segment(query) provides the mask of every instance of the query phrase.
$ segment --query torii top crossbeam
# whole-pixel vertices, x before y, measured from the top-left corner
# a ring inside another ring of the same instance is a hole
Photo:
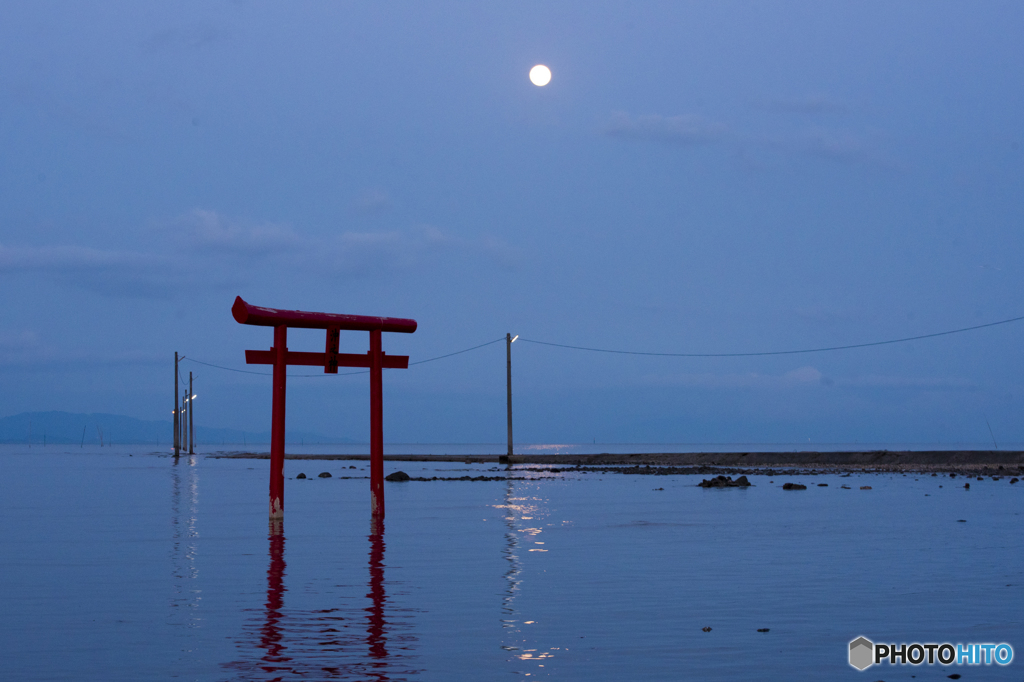
[[[323,366],[325,373],[337,373],[338,367],[363,367],[370,369],[371,407],[371,509],[373,517],[384,519],[383,474],[383,429],[382,368],[408,368],[408,356],[386,356],[381,347],[381,332],[414,333],[417,327],[416,321],[411,319],[362,316],[275,309],[250,305],[237,296],[232,309],[233,318],[241,324],[274,327],[274,346],[268,351],[246,351],[246,364],[273,364],[273,385],[270,490],[270,515],[272,519],[283,518],[285,411],[287,365]],[[287,331],[288,327],[326,329],[325,353],[291,352],[287,349]],[[340,330],[368,331],[370,335],[370,350],[365,354],[339,354]]]
[[[372,331],[411,333],[417,330],[417,322],[411,319],[350,315],[274,309],[251,305],[237,296],[232,309],[233,318],[241,324],[276,327],[282,325],[294,328],[332,329],[345,330]]]

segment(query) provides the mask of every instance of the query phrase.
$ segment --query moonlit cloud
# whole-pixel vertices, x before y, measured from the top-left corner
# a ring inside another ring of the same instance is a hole
[[[250,256],[261,256],[308,249],[309,243],[293,231],[290,227],[273,224],[248,225],[227,219],[215,211],[196,209],[180,219],[172,223],[166,234],[181,250],[190,251],[197,249],[217,253]]]
[[[715,143],[746,153],[757,151],[818,158],[845,163],[865,163],[873,165],[892,166],[893,162],[887,162],[879,149],[877,134],[817,126],[803,131],[781,128],[774,132],[751,133],[732,128],[724,123],[693,115],[664,116],[660,115],[631,116],[622,112],[614,113],[603,131],[607,136],[683,147]],[[808,111],[816,106],[824,112],[826,103],[805,102]]]
[[[692,145],[719,140],[729,131],[724,124],[691,115],[664,116],[660,115],[644,115],[633,117],[622,111],[613,114],[605,130],[606,134],[613,137]]]

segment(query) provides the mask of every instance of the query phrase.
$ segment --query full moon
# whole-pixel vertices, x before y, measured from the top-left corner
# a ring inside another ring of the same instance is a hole
[[[529,75],[531,82],[537,86],[545,86],[551,81],[551,72],[549,68],[539,63],[530,70]]]

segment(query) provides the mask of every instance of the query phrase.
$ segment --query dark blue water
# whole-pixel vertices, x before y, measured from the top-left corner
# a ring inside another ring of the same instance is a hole
[[[266,522],[267,462],[182,457],[180,461],[128,447],[98,450],[0,447],[0,473],[7,485],[1,508],[7,532],[0,560],[4,678],[15,680],[403,680],[485,680],[521,677],[570,680],[902,679],[942,679],[957,671],[966,679],[1024,679],[1024,522],[1024,485],[986,479],[963,489],[963,479],[891,475],[753,477],[751,489],[704,490],[696,478],[582,474],[562,478],[518,468],[486,472],[507,478],[493,482],[415,482],[386,484],[388,519],[383,527],[370,526],[368,480],[339,478],[366,475],[364,463],[287,461],[288,477],[302,471],[314,479],[286,481],[286,519],[278,528]],[[846,663],[847,643],[861,634],[875,641],[1009,642],[1019,657],[1008,667],[878,667],[859,674]],[[493,466],[388,462],[414,476],[479,474]],[[787,479],[809,484],[807,491],[781,491]]]

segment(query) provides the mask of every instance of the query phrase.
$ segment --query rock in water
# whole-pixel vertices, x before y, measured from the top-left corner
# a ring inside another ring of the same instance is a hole
[[[402,471],[397,471],[385,477],[385,481],[394,481],[398,482],[410,480],[410,476],[406,473]]]
[[[296,479],[305,479],[308,477],[303,473],[299,473],[296,477]]]
[[[330,478],[332,475],[328,472],[322,472],[317,476],[320,478]]]
[[[705,488],[745,487],[747,487],[751,485],[745,476],[741,476],[735,481],[730,477],[720,475],[712,479],[705,479],[697,486]]]
[[[806,490],[806,485],[795,483],[786,482],[783,486],[783,490]]]

